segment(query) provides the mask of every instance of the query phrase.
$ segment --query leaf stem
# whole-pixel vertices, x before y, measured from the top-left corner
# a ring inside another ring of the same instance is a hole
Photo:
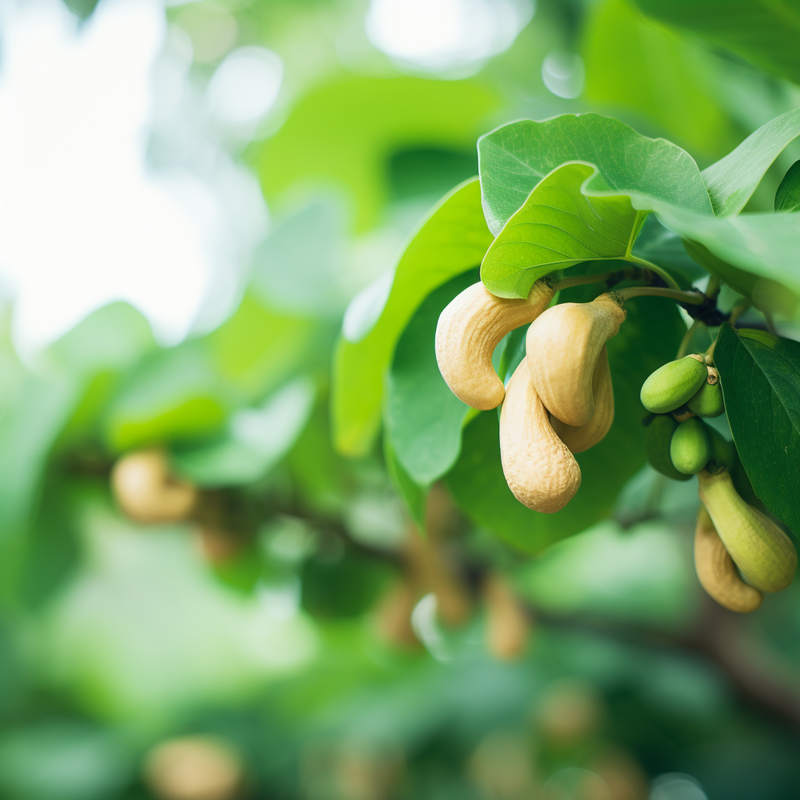
[[[680,286],[670,274],[660,267],[646,260],[630,254],[625,257],[627,261],[648,269],[660,276],[670,287],[676,290],[680,290]]]
[[[715,275],[711,275],[707,286],[705,292],[705,296],[709,298],[713,298],[718,294],[721,282],[720,278]]]
[[[697,291],[684,291],[679,289],[644,286],[638,286],[622,289],[615,292],[622,302],[634,297],[641,296],[656,296],[665,297],[676,300],[676,301],[693,305],[702,305],[706,300],[705,296],[701,293]]]

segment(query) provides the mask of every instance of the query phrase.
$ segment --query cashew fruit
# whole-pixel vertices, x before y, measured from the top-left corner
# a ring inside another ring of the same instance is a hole
[[[705,382],[697,392],[691,397],[687,403],[688,408],[699,417],[711,418],[721,415],[724,411],[723,397],[720,382],[712,383]]]
[[[614,418],[614,402],[612,378],[607,353],[607,349],[604,345],[597,360],[592,381],[592,388],[595,405],[595,411],[590,420],[584,426],[569,426],[550,414],[550,420],[554,430],[573,454],[586,451],[602,440],[611,428]]]
[[[535,282],[526,300],[500,298],[492,294],[479,282],[469,287],[452,300],[442,312],[438,321],[435,340],[436,356],[440,372],[453,393],[466,404],[481,410],[488,410],[499,406],[505,396],[505,389],[492,364],[492,355],[497,345],[509,331],[535,320],[549,306],[554,293],[549,284],[542,280]]]
[[[689,475],[695,474],[705,467],[710,457],[710,443],[706,427],[696,418],[692,418],[678,424],[670,443],[670,457],[674,466],[679,472]]]
[[[707,380],[707,369],[701,355],[690,355],[663,365],[647,378],[641,388],[640,398],[643,405],[647,410],[657,413],[665,413],[675,410],[691,399]]]
[[[580,486],[581,476],[580,468],[571,452],[554,431],[545,408],[535,388],[526,357],[516,369],[508,385],[500,417],[499,434],[502,466],[507,483],[517,499],[529,508],[546,513],[556,513],[571,500]]]
[[[197,505],[199,494],[194,486],[171,475],[166,455],[162,450],[150,449],[131,453],[119,459],[111,471],[111,485],[118,504],[123,512],[132,520],[147,524],[174,522],[185,519],[191,515]]]
[[[592,383],[597,360],[605,343],[617,333],[626,316],[625,310],[613,294],[607,293],[599,296],[589,303],[566,303],[550,307],[531,324],[526,337],[527,362],[538,394],[548,411],[561,422],[576,427],[587,425],[596,410]]]
[[[723,544],[705,507],[701,504],[698,514],[694,542],[694,557],[696,570],[699,581],[707,593],[722,606],[739,613],[749,613],[759,608],[763,600],[763,593],[743,581],[733,560]]]
[[[723,469],[713,474],[705,470],[698,473],[700,498],[707,509],[721,540],[746,581],[752,586],[765,593],[776,592],[785,588],[791,583],[797,567],[797,553],[792,542],[779,526],[765,515],[745,502],[736,491],[728,470]]]
[[[670,443],[678,424],[671,415],[658,415],[653,418],[648,427],[645,437],[645,455],[652,467],[665,476],[677,481],[689,481],[692,476],[679,472],[674,466],[670,457]]]

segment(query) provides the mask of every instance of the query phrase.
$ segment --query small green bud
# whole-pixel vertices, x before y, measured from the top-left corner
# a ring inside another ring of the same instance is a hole
[[[679,472],[674,466],[670,457],[670,442],[678,424],[671,415],[655,415],[648,426],[645,438],[645,453],[648,461],[654,469],[673,480],[684,481],[690,480],[691,476]]]
[[[712,384],[706,382],[701,387],[692,397],[687,404],[689,409],[694,412],[697,416],[710,418],[719,416],[723,413],[724,409],[722,390],[719,382]]]
[[[710,453],[710,445],[706,427],[698,418],[691,418],[679,424],[672,437],[670,444],[670,456],[673,464],[679,472],[689,475],[695,474],[705,467],[709,459]]]
[[[694,396],[707,380],[707,368],[701,356],[688,356],[665,364],[650,375],[643,384],[640,395],[642,403],[647,410],[657,413],[667,413],[681,406]]]

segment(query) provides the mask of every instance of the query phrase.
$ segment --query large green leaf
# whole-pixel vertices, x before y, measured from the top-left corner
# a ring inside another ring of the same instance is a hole
[[[674,304],[659,298],[637,298],[627,302],[628,316],[617,335],[608,342],[608,352],[614,384],[615,420],[610,432],[601,443],[577,457],[582,473],[582,483],[575,498],[560,512],[550,515],[529,511],[514,498],[503,477],[499,451],[497,412],[483,412],[465,428],[460,459],[445,480],[457,502],[474,521],[524,551],[536,553],[554,542],[584,530],[609,514],[622,487],[644,463],[644,429],[640,422],[643,414],[639,401],[641,384],[652,371],[673,357],[684,327]],[[575,301],[591,299],[591,288],[563,292],[563,299]]]
[[[385,421],[388,439],[399,462],[411,478],[418,484],[429,485],[449,470],[457,458],[461,443],[461,426],[469,408],[452,393],[439,372],[434,346],[436,326],[441,311],[455,296],[475,282],[477,276],[472,272],[454,278],[432,293],[422,304],[399,339],[392,364],[387,376]]]
[[[384,375],[389,366],[398,338],[417,308],[432,290],[459,274],[479,265],[492,240],[484,219],[480,199],[480,187],[477,180],[471,180],[452,191],[433,211],[412,236],[394,269],[389,290],[373,294],[371,320],[376,320],[366,334],[364,324],[358,325],[359,331],[350,331],[349,318],[345,316],[345,327],[335,353],[332,411],[336,446],[341,452],[351,455],[362,455],[369,449],[378,428],[383,390]],[[363,304],[363,296],[355,299],[349,310]]]
[[[701,45],[679,36],[643,15],[626,0],[605,0],[589,5],[584,28],[582,53],[586,69],[585,97],[593,103],[610,108],[629,108],[658,124],[659,128],[678,141],[713,157],[723,154],[733,145],[731,126],[721,106],[714,82],[717,64]]]
[[[491,292],[502,297],[526,299],[534,282],[555,270],[570,267],[584,261],[622,259],[628,254],[645,216],[633,209],[630,200],[623,196],[586,197],[580,189],[595,173],[594,167],[579,162],[561,166],[545,177],[531,192],[520,209],[508,220],[487,252],[481,268],[481,280]]]
[[[355,222],[359,230],[368,229],[378,221],[389,194],[389,161],[394,152],[420,146],[454,148],[471,146],[488,116],[499,106],[499,100],[486,85],[471,80],[447,81],[405,76],[388,78],[356,76],[340,76],[306,93],[292,110],[281,128],[261,146],[258,161],[261,183],[268,201],[274,206],[289,188],[296,197],[300,187],[332,186],[348,192],[355,202]]]
[[[740,457],[757,495],[772,513],[795,531],[800,531],[800,391],[800,343],[755,330],[736,330],[728,325],[723,325],[714,356],[720,375],[728,418]]]
[[[800,50],[797,46],[800,36],[800,3],[796,0],[635,0],[642,10],[668,24],[691,31],[742,56],[763,69],[796,82],[800,82]]]
[[[713,214],[712,206],[696,163],[688,153],[666,140],[647,138],[616,119],[592,114],[567,114],[540,122],[525,120],[505,125],[480,138],[478,144],[480,173],[485,213],[490,228],[496,235],[521,205],[541,179],[566,162],[582,161],[597,166],[597,174],[586,182],[582,190],[585,195],[621,194],[629,196],[637,210],[654,210],[664,203],[701,214]]]
[[[774,208],[776,212],[796,212],[800,211],[800,161],[796,161],[790,168],[782,180],[776,193]]]
[[[721,218],[691,213],[678,208],[661,207],[657,214],[662,223],[686,239],[700,242],[715,256],[728,264],[758,276],[785,284],[795,294],[800,295],[800,218],[791,214],[775,214],[771,213],[745,214]]]
[[[301,378],[276,391],[261,408],[240,410],[231,415],[223,435],[213,441],[179,445],[173,450],[172,460],[177,472],[202,487],[246,485],[254,483],[264,478],[269,472],[287,453],[307,422],[313,406],[314,388],[310,380]]]
[[[769,167],[788,144],[800,134],[800,109],[794,109],[770,121],[754,132],[728,155],[703,171],[702,175],[716,215],[722,217],[738,214],[745,206]]]

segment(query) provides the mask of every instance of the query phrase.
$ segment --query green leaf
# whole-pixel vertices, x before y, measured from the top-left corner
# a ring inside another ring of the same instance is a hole
[[[719,94],[714,83],[716,62],[701,46],[646,18],[626,0],[606,0],[589,6],[585,23],[582,53],[586,70],[585,96],[591,102],[611,108],[628,108],[647,117],[677,140],[712,156],[724,153],[736,142],[731,140],[731,126],[719,103]]]
[[[789,169],[781,182],[776,193],[774,208],[776,212],[795,212],[800,211],[800,161],[796,161]]]
[[[230,410],[231,400],[228,387],[220,381],[201,342],[191,340],[171,349],[157,351],[147,359],[131,374],[108,411],[105,428],[107,442],[114,451],[122,451],[154,443],[176,441],[211,435],[221,429]]]
[[[800,109],[793,109],[767,123],[753,133],[728,155],[703,171],[702,176],[707,188],[716,216],[725,217],[738,214],[744,207],[768,169],[785,147],[800,134]]]
[[[676,208],[661,207],[657,213],[662,223],[686,239],[700,242],[715,256],[728,264],[750,272],[759,277],[785,284],[795,295],[800,295],[800,219],[790,214],[744,214],[721,218],[695,214]],[[770,305],[768,297],[762,305]]]
[[[372,320],[377,320],[365,334],[363,320],[353,325],[351,310],[364,305],[363,295],[354,300],[345,317],[344,329],[335,353],[332,405],[334,435],[337,448],[347,455],[362,455],[368,451],[379,425],[385,371],[389,368],[397,340],[420,304],[433,290],[455,276],[479,265],[492,239],[485,222],[481,206],[479,181],[471,180],[447,195],[411,237],[394,270],[389,291],[371,292],[372,303],[379,309],[367,315]]]
[[[436,327],[440,313],[453,298],[476,281],[477,276],[471,272],[455,278],[433,292],[421,305],[399,339],[392,365],[387,376],[385,421],[388,439],[399,462],[411,478],[420,485],[428,486],[448,471],[457,459],[461,444],[461,428],[469,407],[453,394],[440,374],[434,347]]]
[[[263,479],[276,464],[285,456],[304,428],[313,407],[315,391],[311,380],[301,378],[280,389],[268,399],[261,408],[238,410],[230,418],[223,436],[211,442],[177,446],[172,453],[172,461],[177,472],[202,487],[235,486],[251,484]]]
[[[537,553],[556,541],[580,532],[609,514],[621,489],[644,463],[644,427],[640,424],[643,414],[639,401],[640,386],[650,373],[673,357],[685,327],[674,304],[657,298],[637,298],[627,302],[628,316],[617,335],[608,342],[609,359],[614,383],[615,421],[607,437],[595,447],[577,456],[582,472],[582,483],[575,498],[560,512],[550,515],[529,511],[514,498],[505,481],[500,460],[498,436],[498,416],[496,412],[482,412],[464,431],[461,457],[445,480],[457,503],[475,522],[526,552]],[[591,288],[582,287],[563,293],[565,300],[582,301],[591,299]]]
[[[438,80],[407,76],[384,78],[349,75],[336,78],[304,94],[278,131],[264,142],[258,157],[259,174],[265,195],[271,207],[276,207],[288,189],[295,198],[300,187],[333,186],[350,194],[354,200],[356,228],[362,232],[380,220],[382,210],[390,195],[390,159],[393,153],[420,146],[454,148],[471,147],[487,118],[499,106],[499,98],[484,84],[468,80]]]
[[[756,493],[770,511],[794,531],[800,531],[800,382],[800,343],[755,330],[736,330],[727,324],[722,327],[714,356],[720,375],[726,410],[739,455]]]
[[[492,231],[497,234],[520,207],[540,180],[566,162],[580,161],[595,165],[598,173],[583,186],[584,195],[618,194],[630,196],[635,209],[653,210],[663,203],[710,216],[713,210],[700,173],[692,157],[679,147],[665,140],[647,138],[616,119],[591,113],[574,115],[568,114],[540,122],[525,120],[505,125],[480,138],[478,142],[480,174],[486,218]]]
[[[531,192],[520,209],[508,220],[487,252],[481,268],[481,279],[489,291],[501,297],[526,299],[534,282],[556,270],[570,267],[584,261],[621,259],[626,256],[644,220],[644,215],[634,210],[629,199],[623,196],[585,197],[580,190],[596,172],[595,168],[585,164],[573,163],[561,166],[545,177]]]
[[[700,35],[713,44],[728,48],[762,69],[800,83],[800,50],[797,45],[800,35],[800,8],[796,0],[635,0],[642,10],[664,22]]]
[[[402,501],[420,532],[424,534],[425,530],[425,511],[429,487],[419,485],[408,474],[398,460],[388,437],[384,437],[384,444],[383,451],[388,475],[395,492]]]
[[[649,261],[667,269],[678,278],[680,282],[686,289],[696,280],[705,276],[705,272],[689,255],[684,246],[684,240],[678,235],[662,225],[657,216],[651,214],[646,219],[640,233],[637,237],[632,252],[634,256]]]

